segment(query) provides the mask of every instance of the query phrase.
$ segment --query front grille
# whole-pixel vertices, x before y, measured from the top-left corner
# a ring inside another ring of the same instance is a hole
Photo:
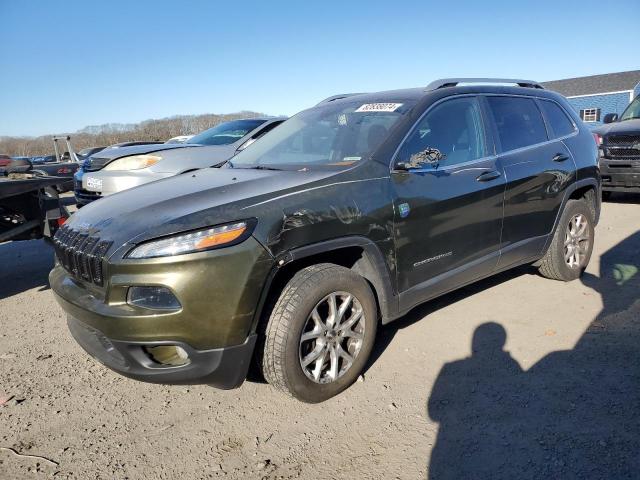
[[[640,142],[640,135],[610,135],[606,137],[606,143],[610,145],[620,145],[625,146],[632,145],[636,143]]]
[[[103,261],[105,255],[112,243],[111,241],[105,241],[93,236],[73,230],[69,227],[63,226],[55,235],[53,240],[56,257],[65,270],[77,278],[102,286],[104,281],[103,270]]]
[[[606,156],[610,158],[630,159],[635,158],[640,158],[640,135],[610,135],[605,138],[604,147]]]

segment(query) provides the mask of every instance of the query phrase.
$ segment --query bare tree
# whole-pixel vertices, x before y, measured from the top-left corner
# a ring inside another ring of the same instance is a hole
[[[99,146],[105,146],[128,141],[164,141],[175,136],[196,134],[221,123],[241,118],[253,118],[265,115],[249,111],[242,111],[237,113],[225,114],[182,115],[159,119],[146,120],[137,124],[120,124],[114,123],[95,126],[88,126],[71,134],[74,148],[78,151],[84,148]],[[36,137],[12,137],[8,136],[0,137],[0,153],[16,156],[36,156],[53,154],[52,134]]]

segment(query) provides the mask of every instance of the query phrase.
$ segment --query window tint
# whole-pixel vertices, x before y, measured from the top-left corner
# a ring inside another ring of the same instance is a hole
[[[542,116],[533,99],[517,97],[510,97],[488,96],[487,99],[495,120],[503,152],[516,149],[543,142],[547,140],[547,136]]]
[[[555,138],[566,136],[574,132],[575,128],[572,122],[562,108],[552,101],[542,100],[541,99],[540,104],[548,123],[551,128],[551,132]]]
[[[400,161],[405,162],[410,161],[411,157],[430,148],[438,149],[445,157],[439,162],[439,166],[448,166],[466,162],[484,157],[486,153],[486,144],[480,106],[476,97],[465,97],[446,101],[433,108],[418,124],[404,144],[400,152]]]

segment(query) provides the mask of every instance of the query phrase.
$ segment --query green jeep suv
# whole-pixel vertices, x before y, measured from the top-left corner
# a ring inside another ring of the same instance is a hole
[[[446,79],[422,88],[331,97],[291,118],[220,168],[203,169],[119,193],[87,206],[73,216],[55,236],[56,264],[50,275],[50,284],[67,316],[70,333],[87,352],[112,369],[134,379],[168,384],[203,383],[227,389],[241,386],[253,361],[270,384],[306,402],[321,402],[347,388],[365,368],[379,328],[423,302],[480,279],[522,264],[536,264],[544,276],[566,281],[578,278],[590,259],[600,208],[600,181],[595,140],[563,97],[527,80]]]

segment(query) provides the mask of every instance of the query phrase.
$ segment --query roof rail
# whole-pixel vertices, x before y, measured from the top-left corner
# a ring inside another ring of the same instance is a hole
[[[334,95],[324,99],[324,100],[320,101],[316,106],[331,102],[337,100],[363,94],[363,92],[358,92],[360,93],[350,93]]]
[[[447,78],[433,81],[426,88],[426,90],[435,90],[440,88],[453,87],[461,83],[505,84],[514,84],[521,87],[543,89],[545,88],[537,82],[528,80],[514,79],[490,78]]]

